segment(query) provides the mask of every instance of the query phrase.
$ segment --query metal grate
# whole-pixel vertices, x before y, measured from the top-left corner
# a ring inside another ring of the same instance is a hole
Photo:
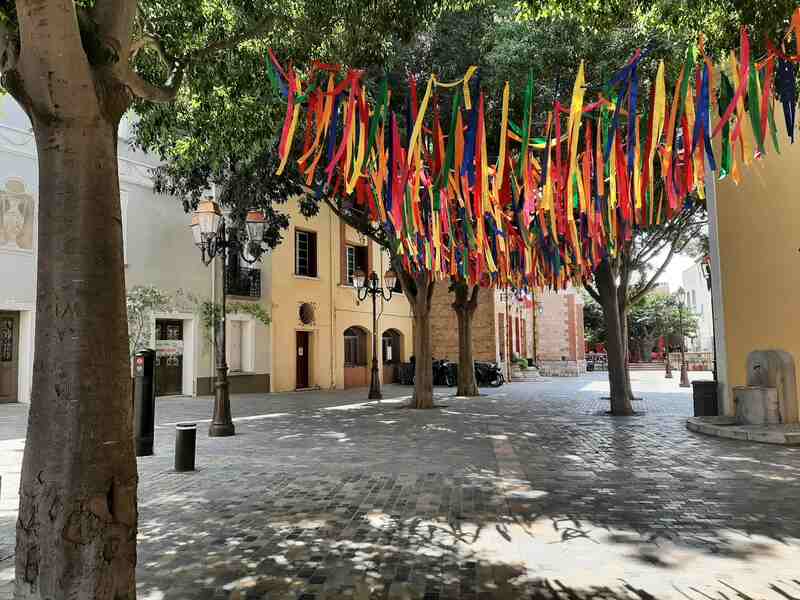
[[[261,270],[257,268],[240,267],[237,269],[226,269],[226,293],[232,295],[250,297],[261,297]]]

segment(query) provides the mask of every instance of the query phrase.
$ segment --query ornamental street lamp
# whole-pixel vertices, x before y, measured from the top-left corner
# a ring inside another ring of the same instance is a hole
[[[360,302],[365,300],[368,295],[372,297],[372,318],[373,322],[371,379],[368,399],[382,399],[378,369],[377,348],[377,309],[376,304],[378,296],[388,302],[392,296],[397,279],[395,271],[389,268],[384,275],[384,287],[380,287],[378,275],[374,272],[368,276],[360,269],[355,272],[353,279],[357,297]]]
[[[540,318],[543,313],[543,306],[541,301],[537,301],[534,294],[533,299],[533,309],[532,313],[533,317],[533,352],[534,366],[538,367],[538,356],[537,333],[537,314]]]
[[[230,260],[240,258],[250,264],[256,262],[267,249],[263,238],[267,219],[261,211],[249,211],[246,216],[244,226],[232,224],[228,226],[219,206],[210,196],[203,200],[192,215],[191,229],[195,245],[201,249],[201,261],[207,266],[217,257],[222,261],[222,279],[221,314],[215,318],[216,334],[216,359],[215,398],[212,421],[209,430],[209,435],[213,437],[235,435],[235,430],[231,415],[227,374],[228,368],[226,361],[226,309],[227,265]]]
[[[679,319],[680,341],[681,364],[680,369],[680,387],[690,387],[690,383],[688,377],[688,371],[685,358],[684,343],[683,313],[684,303],[687,293],[683,288],[678,289],[679,307]]]

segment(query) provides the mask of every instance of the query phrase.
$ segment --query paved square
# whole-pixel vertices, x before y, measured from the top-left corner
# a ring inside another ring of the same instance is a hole
[[[390,599],[599,598],[800,599],[800,449],[708,438],[685,430],[684,422],[691,409],[690,394],[658,373],[633,373],[640,416],[614,419],[605,415],[608,386],[603,373],[505,386],[479,399],[439,398],[442,407],[427,412],[401,408],[411,389],[387,385],[385,403],[365,402],[366,390],[234,397],[237,436],[211,439],[205,435],[211,404],[209,399],[159,399],[157,406],[156,456],[139,459],[140,487],[138,594],[141,599],[215,598]],[[25,407],[0,407],[0,599],[12,592],[15,487],[24,436]],[[180,475],[172,471],[175,422],[198,420],[198,472]]]

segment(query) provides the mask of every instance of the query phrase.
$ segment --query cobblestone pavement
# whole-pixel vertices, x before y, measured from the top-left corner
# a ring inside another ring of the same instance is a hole
[[[800,599],[800,479],[800,449],[704,437],[684,429],[691,406],[689,393],[656,373],[633,373],[639,416],[615,419],[606,415],[608,386],[602,374],[505,386],[478,399],[441,398],[435,411],[402,409],[410,389],[387,385],[385,403],[364,402],[365,390],[234,397],[237,436],[210,439],[205,435],[211,400],[161,399],[157,406],[156,456],[139,458],[140,496],[138,596],[147,600],[190,598],[248,599],[415,598],[426,599],[585,598]],[[0,599],[11,591],[14,509],[4,483],[21,454],[25,410],[0,407],[0,474],[5,473],[0,505]],[[198,471],[181,475],[171,471],[175,422],[198,420]]]

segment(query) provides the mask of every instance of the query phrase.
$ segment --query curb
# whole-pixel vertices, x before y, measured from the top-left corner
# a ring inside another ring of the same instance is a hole
[[[710,417],[691,417],[686,420],[686,428],[694,432],[717,437],[736,440],[792,446],[800,446],[800,428],[795,425],[765,425],[761,426],[753,425],[737,425],[735,417],[714,416]]]

